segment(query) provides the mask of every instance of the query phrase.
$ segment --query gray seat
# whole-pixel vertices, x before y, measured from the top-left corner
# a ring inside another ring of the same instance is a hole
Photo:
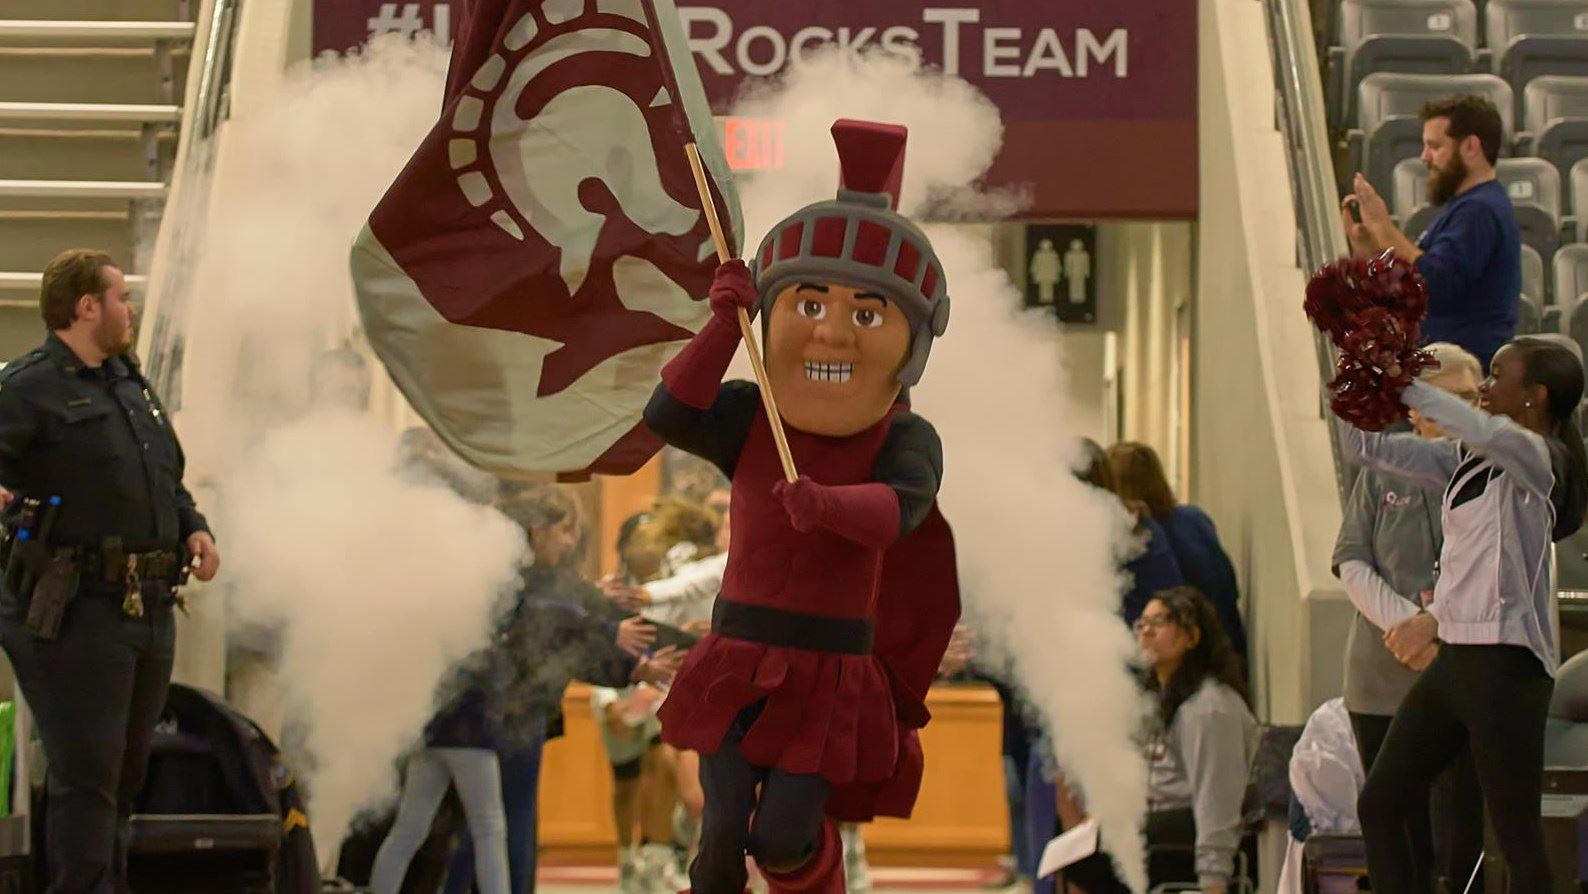
[[[1556,253],[1552,264],[1554,303],[1564,306],[1575,304],[1581,295],[1588,293],[1588,244],[1577,243],[1561,247]]]
[[[1464,74],[1473,71],[1478,34],[1477,12],[1472,0],[1344,0],[1337,9],[1338,46],[1330,48],[1329,111],[1332,122],[1348,122],[1354,119],[1356,87],[1363,77],[1374,72],[1441,74]]]
[[[1580,347],[1588,346],[1588,300],[1588,296],[1580,293],[1565,312],[1565,334],[1569,335]],[[1588,590],[1588,584],[1583,588]]]
[[[1393,169],[1403,159],[1420,157],[1422,150],[1422,125],[1418,115],[1425,103],[1465,93],[1487,96],[1497,106],[1502,120],[1505,144],[1509,144],[1515,134],[1513,93],[1509,85],[1497,76],[1489,74],[1443,75],[1424,75],[1380,72],[1366,76],[1358,87],[1357,127],[1349,135],[1350,162],[1347,172],[1361,170],[1382,195],[1392,195]]]
[[[1521,251],[1522,291],[1525,295],[1537,297],[1542,308],[1546,308],[1551,304],[1550,293],[1545,275],[1545,266],[1541,255],[1531,245],[1522,244]]]
[[[1523,132],[1518,139],[1527,153],[1551,161],[1564,180],[1577,161],[1588,157],[1588,77],[1548,75],[1532,79],[1524,90]],[[1567,210],[1576,206],[1568,205]]]
[[[1519,296],[1518,317],[1516,335],[1533,335],[1543,332],[1543,311],[1541,302],[1530,294],[1525,291]]]
[[[1561,195],[1560,177],[1553,165],[1539,158],[1501,158],[1496,166],[1496,175],[1510,196],[1523,243],[1534,247],[1545,260],[1551,258],[1560,242]]]
[[[1549,767],[1588,767],[1588,652],[1578,652],[1559,667],[1549,710],[1545,736],[1545,765]],[[1580,532],[1560,544],[1557,549],[1558,565],[1564,569],[1567,565],[1565,554],[1569,554],[1581,565],[1580,555],[1588,545],[1588,539]]]
[[[1486,9],[1486,41],[1491,54],[1493,70],[1510,83],[1519,99],[1527,84],[1534,78],[1545,75],[1588,75],[1588,3],[1583,0],[1490,0]]]
[[[1574,163],[1569,176],[1569,192],[1571,196],[1570,204],[1575,213],[1576,229],[1576,242],[1588,242],[1588,158]]]

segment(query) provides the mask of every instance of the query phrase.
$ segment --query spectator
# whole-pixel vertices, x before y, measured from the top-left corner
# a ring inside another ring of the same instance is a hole
[[[1498,109],[1485,97],[1465,95],[1426,104],[1420,114],[1423,124],[1423,162],[1428,170],[1428,200],[1444,209],[1415,243],[1394,224],[1385,201],[1361,173],[1355,175],[1353,192],[1342,200],[1342,220],[1354,252],[1371,255],[1390,249],[1415,266],[1427,282],[1428,314],[1421,330],[1426,340],[1453,342],[1472,352],[1486,370],[1495,351],[1516,333],[1521,286],[1520,235],[1509,197],[1494,170],[1504,134]]]
[[[1456,441],[1370,433],[1342,425],[1344,445],[1357,462],[1443,491],[1444,540],[1432,604],[1391,628],[1385,642],[1402,663],[1432,663],[1406,694],[1373,764],[1358,804],[1374,890],[1410,891],[1421,870],[1404,832],[1411,811],[1425,809],[1433,781],[1458,754],[1460,742],[1470,742],[1487,808],[1510,875],[1509,891],[1552,891],[1540,814],[1545,723],[1559,654],[1557,600],[1550,572],[1551,542],[1567,538],[1581,526],[1588,499],[1588,463],[1576,417],[1585,382],[1582,363],[1567,348],[1539,338],[1517,338],[1496,353],[1477,408],[1444,391],[1414,380],[1400,398],[1449,433]]]
[[[1125,505],[1137,519],[1136,533],[1144,550],[1123,565],[1131,579],[1122,603],[1122,613],[1127,624],[1134,623],[1155,591],[1184,585],[1186,581],[1163,528],[1150,514],[1146,506],[1140,502],[1124,499]],[[1083,439],[1084,465],[1077,475],[1085,482],[1119,496],[1119,484],[1101,447],[1091,439]]]
[[[1161,526],[1187,584],[1196,588],[1210,600],[1231,643],[1244,665],[1247,660],[1247,639],[1239,604],[1239,591],[1235,569],[1220,542],[1211,518],[1197,506],[1177,502],[1157,453],[1148,445],[1136,442],[1121,442],[1110,447],[1107,454],[1120,497],[1129,503],[1145,506],[1149,516]]]
[[[535,485],[518,489],[503,501],[502,511],[528,531],[534,563],[524,570],[522,592],[508,619],[503,650],[515,658],[509,670],[498,755],[502,778],[502,801],[506,816],[509,872],[513,894],[534,891],[538,788],[541,752],[545,741],[562,734],[561,702],[568,683],[575,678],[597,685],[623,686],[631,682],[663,683],[669,681],[683,658],[680,649],[668,645],[645,657],[637,657],[644,647],[619,648],[618,639],[632,639],[636,625],[625,623],[614,625],[588,611],[586,605],[605,601],[594,586],[578,577],[579,547],[586,537],[578,504],[566,490],[554,485]],[[449,872],[446,890],[451,894],[464,894],[473,881],[473,842],[465,835]]]
[[[1192,587],[1178,587],[1156,593],[1134,626],[1146,665],[1141,681],[1153,702],[1142,742],[1149,771],[1149,809],[1145,832],[1148,845],[1190,845],[1187,851],[1158,847],[1149,854],[1149,885],[1195,881],[1204,894],[1224,894],[1231,882],[1243,834],[1245,800],[1257,743],[1257,724],[1248,707],[1244,674],[1210,602]],[[1090,894],[1128,891],[1114,874],[1110,858],[1099,853],[1065,869],[1065,881]]]
[[[1423,595],[1433,590],[1442,538],[1440,515],[1443,488],[1432,483],[1406,483],[1367,468],[1356,479],[1334,551],[1333,566],[1357,612],[1348,636],[1345,666],[1344,702],[1364,769],[1371,771],[1394,715],[1424,666],[1407,666],[1397,661],[1383,642],[1384,633],[1423,609]],[[1416,853],[1419,873],[1431,866],[1446,879],[1447,890],[1462,890],[1482,849],[1482,801],[1470,750],[1463,745],[1460,758],[1441,776],[1429,808],[1408,812],[1406,832]],[[1427,347],[1440,366],[1424,370],[1422,381],[1475,405],[1482,377],[1475,357],[1454,344],[1436,343]],[[1412,422],[1417,435],[1426,438],[1445,437],[1438,424],[1412,409]],[[1419,875],[1414,883],[1417,891],[1431,890],[1431,879]],[[1481,878],[1472,890],[1483,891]]]

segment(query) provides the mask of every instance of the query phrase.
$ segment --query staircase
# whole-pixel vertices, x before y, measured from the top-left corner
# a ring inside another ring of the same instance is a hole
[[[40,270],[57,252],[73,246],[106,249],[121,263],[135,292],[142,287],[165,199],[175,153],[198,0],[6,0],[0,7],[0,361],[15,357],[38,342],[42,328],[37,303]]]

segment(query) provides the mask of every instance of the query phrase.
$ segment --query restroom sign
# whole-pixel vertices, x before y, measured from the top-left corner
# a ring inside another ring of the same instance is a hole
[[[1025,277],[1027,307],[1051,308],[1062,323],[1090,325],[1098,320],[1098,268],[1096,226],[1084,224],[1033,224],[1026,227]]]

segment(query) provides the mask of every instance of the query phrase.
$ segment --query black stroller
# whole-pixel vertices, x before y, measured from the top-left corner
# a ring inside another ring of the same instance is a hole
[[[321,889],[315,851],[304,805],[292,774],[273,743],[248,719],[210,693],[173,683],[154,741],[147,778],[131,819],[128,855],[130,885],[134,894],[317,894]],[[42,843],[42,821],[36,822],[35,841]],[[34,848],[42,861],[44,849]]]

